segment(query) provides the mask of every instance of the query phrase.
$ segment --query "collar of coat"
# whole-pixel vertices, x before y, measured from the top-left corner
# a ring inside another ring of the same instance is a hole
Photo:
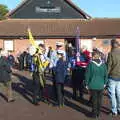
[[[101,59],[99,64],[98,62],[97,64],[97,62],[92,60],[91,62],[98,66],[98,67],[102,65],[102,64],[103,63]]]

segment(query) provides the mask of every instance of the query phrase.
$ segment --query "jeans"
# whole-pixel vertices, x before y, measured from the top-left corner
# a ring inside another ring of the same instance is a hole
[[[109,79],[108,85],[108,89],[109,95],[111,106],[112,113],[113,113],[117,114],[118,110],[120,113],[120,81],[116,81],[112,79]]]

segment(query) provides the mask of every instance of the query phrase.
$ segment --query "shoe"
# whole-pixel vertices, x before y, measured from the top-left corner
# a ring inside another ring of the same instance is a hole
[[[80,99],[83,99],[83,94],[81,94],[80,97]]]
[[[102,114],[97,114],[97,118],[100,119],[101,115]]]
[[[64,107],[64,103],[63,102],[62,107]]]
[[[40,105],[39,102],[34,102],[32,103],[36,106]]]
[[[112,114],[112,117],[116,117],[117,115],[117,113],[112,113],[114,112],[110,113],[111,116]]]
[[[98,116],[92,113],[90,116],[92,118],[98,118]]]
[[[59,108],[63,108],[64,106],[64,104],[60,105],[59,104]]]
[[[77,100],[77,97],[76,96],[72,96],[72,98],[73,100]]]
[[[44,99],[44,103],[48,104],[48,100],[46,99]]]
[[[88,106],[92,106],[92,101],[88,101],[87,104]]]
[[[7,103],[13,102],[16,100],[12,98],[10,100],[9,98],[7,102],[9,102]]]
[[[37,100],[33,100],[33,104],[36,106],[40,105],[38,101]]]
[[[120,111],[118,111],[118,115],[120,116]]]
[[[82,100],[84,100],[83,96],[80,96],[80,100],[84,101]]]
[[[63,108],[63,106],[61,105],[59,105],[59,108]]]
[[[118,115],[116,113],[112,113],[112,116],[115,117]]]
[[[90,113],[90,117],[93,118],[97,118],[97,114],[92,111]]]

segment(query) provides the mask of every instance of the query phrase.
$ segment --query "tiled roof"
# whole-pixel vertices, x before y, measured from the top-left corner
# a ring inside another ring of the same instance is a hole
[[[80,36],[84,37],[89,36],[113,36],[120,35],[120,19],[114,19],[103,18],[99,19],[91,19],[87,20],[81,19],[44,19],[9,19],[2,21],[0,21],[0,37],[10,37],[23,36],[27,36],[27,28],[30,27],[33,34],[33,36],[38,37],[58,37],[58,38],[63,37],[75,37],[76,35],[76,28],[79,27],[80,29]]]

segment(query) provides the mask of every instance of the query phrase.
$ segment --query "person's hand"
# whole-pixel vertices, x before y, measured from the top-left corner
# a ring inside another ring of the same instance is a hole
[[[104,95],[108,95],[108,93],[107,89],[104,89]]]
[[[33,75],[33,73],[31,71],[30,74],[31,78]]]
[[[70,68],[67,68],[67,71],[70,71]]]
[[[107,85],[104,85],[104,89],[106,86]]]
[[[87,85],[86,88],[88,90],[89,90]]]
[[[108,93],[107,87],[108,86],[104,85],[104,95],[107,95]]]
[[[11,69],[13,73],[17,71],[17,70],[12,67],[11,68]]]
[[[86,88],[88,95],[90,92],[88,86],[84,87]]]

